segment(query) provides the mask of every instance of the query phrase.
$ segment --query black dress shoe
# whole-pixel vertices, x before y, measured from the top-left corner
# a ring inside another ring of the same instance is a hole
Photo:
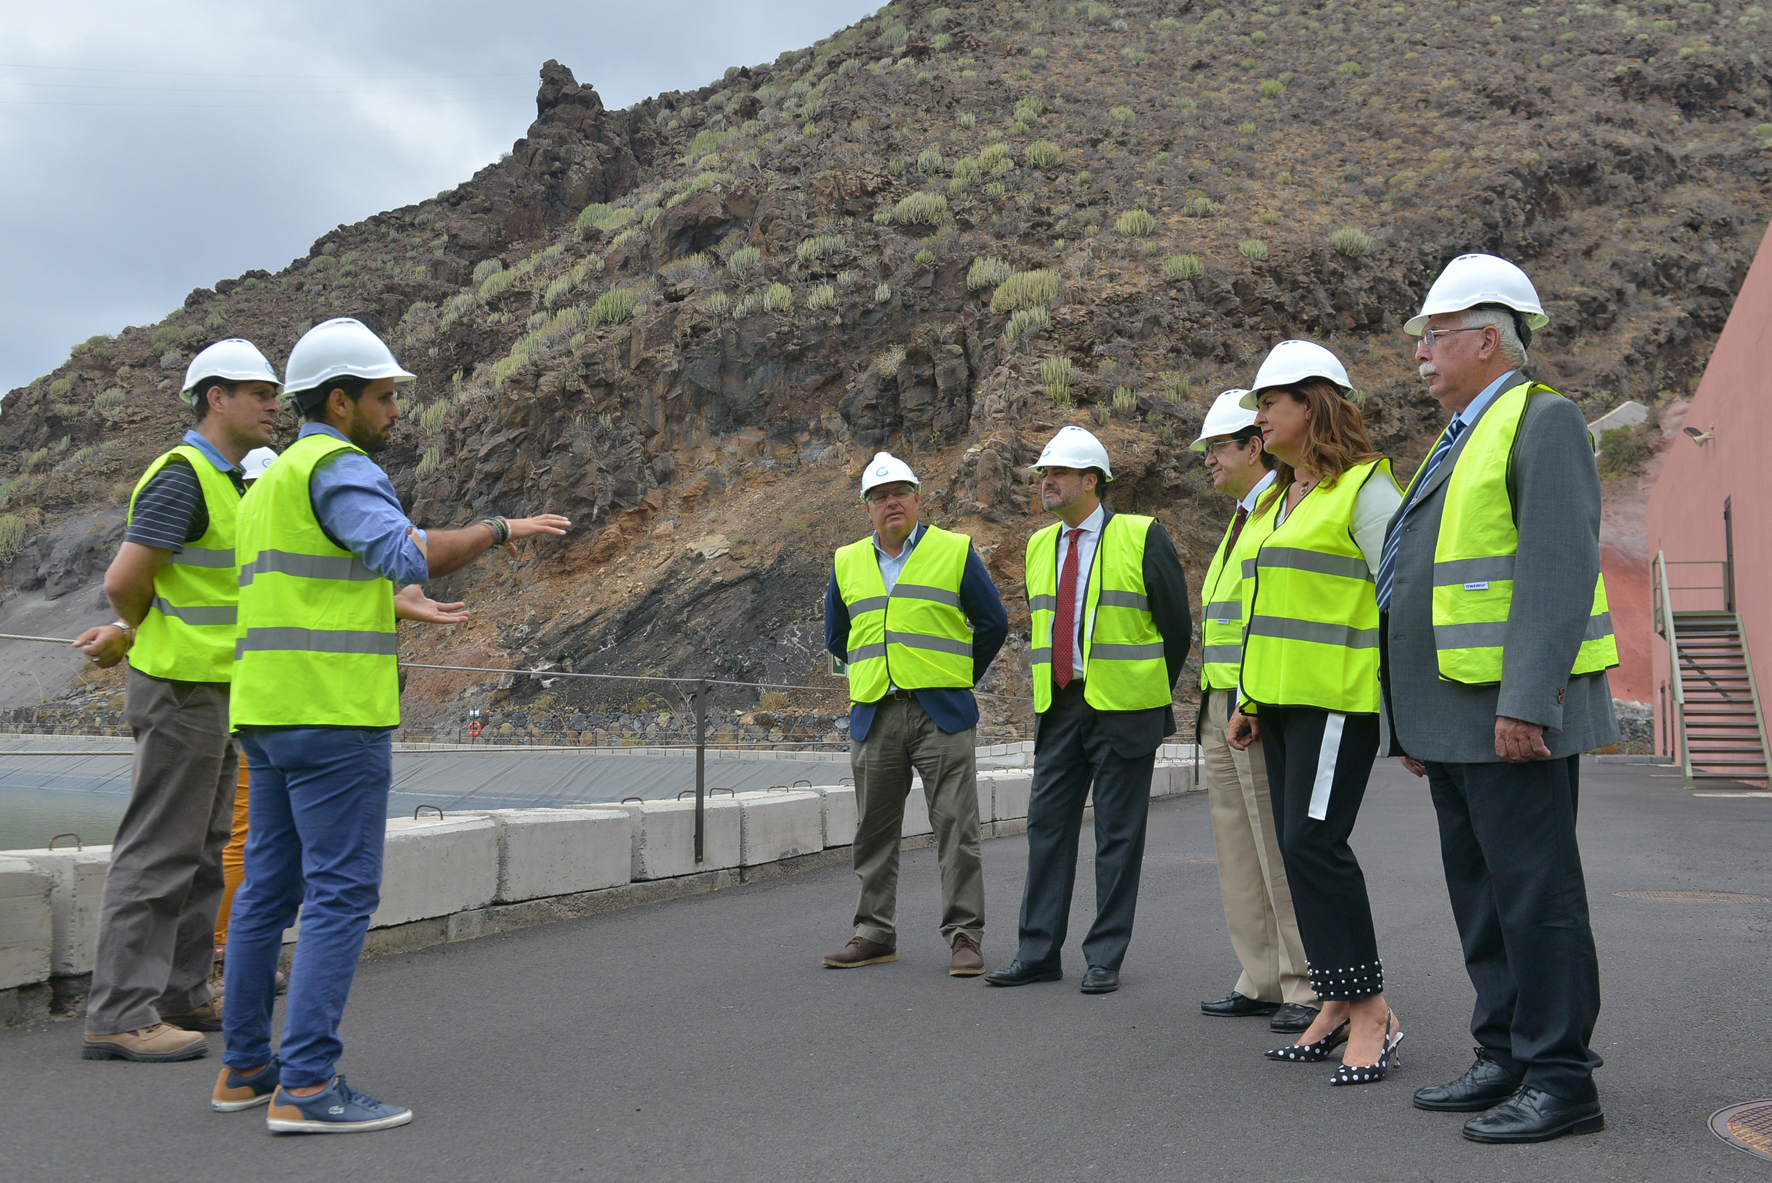
[[[1298,1034],[1307,1030],[1319,1014],[1318,1009],[1295,1003],[1283,1003],[1275,1010],[1270,1018],[1269,1027],[1273,1032]]]
[[[1474,1048],[1476,1059],[1466,1073],[1447,1084],[1425,1087],[1416,1091],[1413,1100],[1415,1107],[1426,1110],[1472,1112],[1490,1109],[1511,1097],[1521,1086],[1521,1078],[1509,1072],[1493,1059],[1487,1048]]]
[[[1080,983],[1080,992],[1086,994],[1104,994],[1114,992],[1119,988],[1118,974],[1116,970],[1098,966],[1089,966]]]
[[[1012,961],[1008,967],[984,975],[985,982],[992,986],[1010,987],[1042,982],[1058,981],[1062,979],[1062,970],[1057,967],[1047,969],[1034,967],[1018,959]]]
[[[1233,990],[1228,996],[1215,1002],[1201,1002],[1202,1013],[1213,1017],[1239,1017],[1272,1015],[1279,1010],[1281,1004],[1266,1002],[1248,998]]]
[[[1590,1134],[1604,1129],[1604,1116],[1598,1099],[1582,1102],[1569,1101],[1531,1086],[1522,1086],[1514,1095],[1488,1111],[1468,1121],[1463,1128],[1463,1136],[1469,1140],[1487,1143],[1522,1143],[1546,1141],[1567,1134]]]

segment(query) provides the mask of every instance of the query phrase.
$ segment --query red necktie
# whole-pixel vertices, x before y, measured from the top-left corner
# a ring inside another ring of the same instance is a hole
[[[1054,683],[1060,690],[1066,688],[1073,679],[1076,598],[1078,566],[1078,538],[1082,532],[1081,527],[1068,531],[1068,547],[1060,578],[1052,641]]]
[[[1249,511],[1247,507],[1239,506],[1226,548],[1227,558],[1234,549],[1241,532],[1249,516]]]

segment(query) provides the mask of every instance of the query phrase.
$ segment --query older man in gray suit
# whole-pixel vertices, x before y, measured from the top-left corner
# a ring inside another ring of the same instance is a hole
[[[1583,416],[1568,399],[1523,377],[1531,331],[1548,323],[1531,282],[1517,266],[1490,255],[1465,255],[1449,263],[1406,330],[1423,337],[1416,354],[1430,393],[1452,416],[1391,520],[1377,582],[1382,623],[1385,751],[1430,781],[1453,910],[1477,998],[1471,1026],[1478,1058],[1464,1077],[1414,1094],[1418,1108],[1482,1113],[1466,1122],[1463,1135],[1480,1142],[1526,1142],[1600,1130],[1605,1122],[1591,1074],[1601,1061],[1589,1045],[1599,1006],[1598,969],[1575,830],[1579,755],[1618,736],[1604,670],[1618,663],[1599,566],[1600,487]]]

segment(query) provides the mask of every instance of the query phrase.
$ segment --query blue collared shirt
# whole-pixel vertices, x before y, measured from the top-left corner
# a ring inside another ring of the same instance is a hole
[[[182,439],[182,443],[197,448],[222,473],[243,475],[243,470],[237,465],[225,458],[208,439],[193,428],[187,430]]]
[[[962,611],[973,630],[974,685],[981,680],[1008,635],[1007,612],[979,554],[969,550],[960,590]],[[915,698],[942,731],[953,735],[976,726],[979,717],[976,701],[971,689],[959,688],[914,689]],[[825,606],[827,650],[840,659],[846,659],[851,621],[833,569],[827,588]],[[921,523],[913,532],[896,561],[874,544],[888,592],[894,587],[917,541],[928,529]],[[851,703],[850,736],[856,743],[866,740],[878,703]]]
[[[427,560],[407,533],[414,528],[402,508],[388,475],[367,456],[354,452],[339,452],[320,462],[310,476],[310,496],[318,522],[331,540],[360,559],[365,565],[398,585],[427,582],[429,575]],[[301,427],[298,439],[320,432],[350,443],[342,433],[324,424],[308,422]]]
[[[1483,410],[1518,374],[1517,370],[1502,375],[1488,386],[1462,411],[1454,418],[1462,421],[1467,429],[1474,424]]]

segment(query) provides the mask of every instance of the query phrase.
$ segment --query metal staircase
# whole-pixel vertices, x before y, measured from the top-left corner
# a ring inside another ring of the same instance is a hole
[[[1676,742],[1682,773],[1688,779],[1766,780],[1769,772],[1767,735],[1745,637],[1734,606],[1732,561],[1670,563],[1658,552],[1655,562],[1656,629],[1668,645],[1670,680],[1666,687],[1674,735],[1669,737],[1670,756]],[[1722,584],[1669,586],[1668,567],[1722,567]],[[1672,592],[1722,592],[1723,609],[1674,610]]]

